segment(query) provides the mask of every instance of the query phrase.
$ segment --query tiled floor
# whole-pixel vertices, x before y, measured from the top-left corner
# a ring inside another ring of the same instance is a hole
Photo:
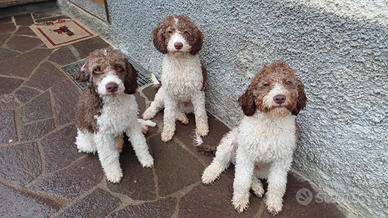
[[[270,217],[261,198],[251,195],[249,209],[243,213],[237,213],[231,204],[234,170],[232,166],[212,185],[204,185],[199,181],[202,172],[212,159],[194,150],[192,135],[194,128],[194,120],[192,114],[188,125],[177,124],[177,130],[174,138],[171,142],[163,143],[160,138],[162,127],[162,112],[154,120],[159,126],[150,129],[146,137],[155,161],[154,169],[142,168],[135,156],[131,146],[127,144],[119,159],[125,175],[119,184],[112,184],[105,179],[97,155],[78,153],[75,144],[76,129],[73,121],[75,104],[80,93],[64,74],[60,71],[60,67],[86,57],[89,52],[109,45],[101,39],[95,38],[55,50],[47,49],[28,27],[31,23],[65,16],[59,10],[48,11],[0,19],[0,209],[2,217],[186,217]],[[316,198],[319,190],[295,174],[289,173],[287,189],[284,199],[284,211],[276,217],[346,217],[347,211],[332,203],[321,203],[316,199],[305,206],[298,203],[296,193],[303,188],[309,189]],[[209,144],[217,144],[220,139],[229,129],[221,122],[209,115],[210,133],[204,140]],[[155,94],[152,87],[142,87],[136,95],[141,113]]]

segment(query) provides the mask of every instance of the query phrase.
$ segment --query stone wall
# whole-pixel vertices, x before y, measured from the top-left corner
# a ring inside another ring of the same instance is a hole
[[[167,1],[155,0],[133,1],[120,0],[107,2],[113,24],[108,25],[79,10],[65,0],[57,0],[61,9],[86,24],[146,69],[160,76],[163,55],[154,48],[150,36],[153,29],[168,15],[186,14],[204,32],[205,40],[203,49],[199,54],[208,71],[209,78],[206,90],[207,109],[232,127],[241,119],[242,113],[237,104],[237,99],[245,90],[251,79],[263,66],[281,60],[296,70],[299,78],[305,85],[308,101],[307,109],[299,115],[298,120],[300,135],[298,148],[295,154],[293,169],[312,181],[333,197],[360,215],[378,217],[388,216],[388,185],[387,181],[388,141],[387,130],[388,100],[388,42],[387,38],[388,6],[387,2],[376,0],[361,1],[329,0],[300,0],[290,1],[272,0],[250,1],[218,0],[196,1],[187,0]]]

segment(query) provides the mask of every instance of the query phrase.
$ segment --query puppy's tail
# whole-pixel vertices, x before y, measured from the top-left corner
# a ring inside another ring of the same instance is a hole
[[[151,81],[155,90],[159,90],[160,89],[162,85],[161,84],[154,74],[152,73],[151,72],[150,79]]]

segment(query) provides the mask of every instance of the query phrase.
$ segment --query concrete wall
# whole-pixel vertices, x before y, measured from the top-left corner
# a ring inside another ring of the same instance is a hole
[[[293,169],[305,176],[338,200],[363,217],[388,217],[388,163],[388,117],[388,76],[388,42],[387,38],[388,6],[386,2],[375,0],[364,1],[326,0],[299,0],[292,1],[272,0],[250,1],[220,0],[194,1],[188,0],[166,1],[158,0],[128,1],[124,0],[108,1],[112,25],[105,24],[80,11],[65,0],[58,0],[61,9],[85,23],[142,66],[155,74],[160,75],[163,56],[153,46],[150,36],[153,29],[168,15],[185,14],[201,29],[205,37],[203,50],[199,54],[208,71],[209,79],[206,91],[208,110],[233,127],[243,115],[236,101],[247,87],[251,79],[264,64],[268,65],[281,59],[296,70],[301,81],[305,84],[308,101],[307,109],[298,117],[300,135],[299,146],[295,154]]]

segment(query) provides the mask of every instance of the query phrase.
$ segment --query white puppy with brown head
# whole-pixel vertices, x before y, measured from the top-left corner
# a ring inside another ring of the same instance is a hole
[[[249,192],[250,188],[259,197],[263,197],[264,191],[263,186],[259,178],[268,179],[268,190],[266,196],[266,203],[268,211],[273,214],[279,213],[282,209],[283,196],[285,192],[288,172],[291,166],[293,153],[297,145],[297,128],[295,119],[297,114],[306,106],[307,99],[304,90],[304,86],[296,77],[296,70],[289,68],[284,62],[279,62],[264,67],[253,79],[247,90],[238,100],[243,111],[244,116],[239,125],[230,131],[221,141],[217,148],[216,155],[213,161],[205,170],[202,177],[202,183],[209,184],[214,182],[219,176],[231,163],[235,163],[235,177],[233,186],[234,190],[232,203],[237,211],[241,212],[247,208],[249,203]]]
[[[204,90],[207,80],[207,76],[205,67],[201,62],[197,54],[201,50],[203,42],[203,35],[199,29],[190,20],[187,16],[183,15],[177,16],[170,16],[160,23],[156,29],[152,33],[153,42],[156,49],[165,55],[162,66],[161,84],[162,84],[149,108],[143,113],[143,119],[152,119],[160,110],[164,108],[164,124],[163,131],[161,135],[163,141],[166,142],[172,139],[175,129],[175,120],[179,119],[182,123],[187,124],[188,120],[185,113],[195,112],[196,132],[201,136],[206,136],[209,131],[205,106],[205,95]]]

